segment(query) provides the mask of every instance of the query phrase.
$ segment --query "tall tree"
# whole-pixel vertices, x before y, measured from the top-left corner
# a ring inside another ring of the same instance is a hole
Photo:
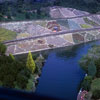
[[[33,60],[31,52],[30,51],[27,58],[27,61],[26,65],[31,72],[32,70],[32,73],[34,73],[36,68],[34,60]]]
[[[12,60],[15,60],[15,58],[10,52],[9,56],[10,56]]]

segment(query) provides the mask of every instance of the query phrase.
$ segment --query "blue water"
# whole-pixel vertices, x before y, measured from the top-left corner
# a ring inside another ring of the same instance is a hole
[[[78,91],[79,83],[80,85],[81,80],[83,80],[85,74],[81,68],[80,67],[78,62],[83,55],[86,54],[87,54],[88,49],[94,44],[99,44],[100,42],[100,41],[95,41],[97,42],[86,43],[88,44],[83,44],[76,46],[71,47],[73,48],[65,48],[61,49],[53,50],[50,52],[49,52],[47,60],[43,68],[41,78],[40,76],[39,83],[36,90],[36,94],[44,96],[47,96],[56,98],[60,98],[61,100],[65,99],[66,100],[76,100]]]
[[[81,29],[79,25],[70,19],[68,21],[69,28],[72,30]]]

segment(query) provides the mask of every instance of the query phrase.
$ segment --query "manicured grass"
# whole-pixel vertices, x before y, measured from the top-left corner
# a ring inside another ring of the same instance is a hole
[[[11,31],[3,28],[0,28],[0,42],[1,42],[14,39],[16,38],[16,32]]]
[[[21,33],[19,34],[18,34],[17,38],[26,38],[32,36],[30,34],[26,33]]]
[[[79,25],[83,28],[91,28],[92,26],[85,24],[81,24]]]
[[[92,25],[93,26],[98,26],[100,25],[95,22],[87,18],[84,18],[84,21],[88,24]]]

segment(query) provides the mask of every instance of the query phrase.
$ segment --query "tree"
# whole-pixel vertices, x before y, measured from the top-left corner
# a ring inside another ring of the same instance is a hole
[[[26,65],[31,72],[34,73],[36,68],[34,60],[33,60],[31,52],[30,51],[27,58],[27,62]]]
[[[58,0],[54,1],[54,5],[56,6],[60,6],[61,2],[62,1],[56,1]]]
[[[0,20],[2,20],[3,16],[1,12],[0,15]]]
[[[0,43],[0,55],[4,55],[6,51],[7,48],[6,47],[4,44]]]
[[[35,89],[35,81],[34,83],[35,78],[34,75],[31,75],[29,80],[28,81],[26,88],[26,89],[30,91],[30,90],[34,91]]]
[[[22,62],[16,61],[16,60],[15,58],[14,62],[10,56],[5,56],[7,55],[3,56],[1,54],[0,59],[0,84],[5,87],[14,88],[15,87],[16,88],[25,89],[28,82],[28,80],[30,77],[31,72],[30,71],[26,66],[25,68],[25,64]]]
[[[37,10],[37,18],[41,18],[41,11],[39,7]]]
[[[17,0],[17,4],[19,8],[22,8],[24,3],[24,0]]]
[[[96,74],[97,70],[96,69],[96,65],[95,67],[94,61],[91,61],[89,65],[88,66],[88,75],[94,77]]]
[[[93,94],[92,96],[94,99],[95,100],[100,99],[100,78],[96,78],[98,79],[93,80],[91,86],[91,90]]]
[[[30,13],[26,12],[25,15],[26,19],[30,19],[30,15],[31,17]]]
[[[98,58],[95,62],[96,67],[97,71],[96,76],[98,79],[100,76],[100,58]]]
[[[81,68],[87,73],[88,73],[88,66],[91,60],[92,59],[88,57],[90,56],[86,55],[82,57],[79,62]]]
[[[85,90],[89,91],[91,86],[92,81],[92,77],[90,76],[86,76],[84,79],[84,80],[81,85],[83,89],[84,90]]]
[[[15,58],[10,52],[9,56],[10,56],[12,60],[15,60]]]
[[[95,3],[96,0],[83,0],[86,4]]]
[[[44,57],[41,55],[38,57],[37,58],[35,61],[36,65],[36,74],[37,72],[40,76],[41,72],[41,68],[43,67],[44,63]]]

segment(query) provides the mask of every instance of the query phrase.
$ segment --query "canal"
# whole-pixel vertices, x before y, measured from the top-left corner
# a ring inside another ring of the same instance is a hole
[[[88,50],[89,49],[90,49],[92,45],[100,43],[100,41],[93,41],[95,42],[90,42],[85,44],[81,44],[76,46],[63,48],[58,49],[49,51],[48,55],[48,59],[47,57],[46,62],[42,70],[42,73],[40,78],[39,79],[39,85],[38,83],[37,88],[35,93],[39,95],[51,97],[57,98],[63,100],[76,100],[78,92],[79,85],[80,83],[83,79],[85,75],[85,72],[80,68],[79,63],[80,58],[84,55],[87,54]]]

